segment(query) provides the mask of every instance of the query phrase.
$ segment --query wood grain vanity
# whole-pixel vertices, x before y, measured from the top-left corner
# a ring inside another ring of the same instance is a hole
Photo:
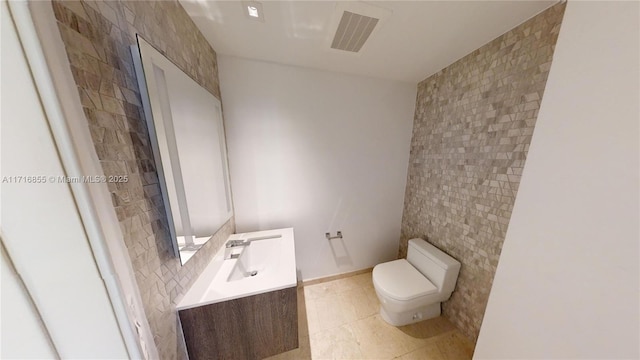
[[[298,347],[297,300],[296,286],[284,289],[179,311],[179,315],[190,360],[233,359],[261,359],[294,349]]]

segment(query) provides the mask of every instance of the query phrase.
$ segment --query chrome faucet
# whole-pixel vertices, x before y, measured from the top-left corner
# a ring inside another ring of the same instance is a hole
[[[250,242],[243,240],[230,240],[225,244],[226,248],[231,248],[235,247],[246,246],[250,244]]]
[[[244,247],[249,246],[251,242],[247,240],[229,240],[225,245],[225,255],[224,260],[231,259],[236,259],[238,258],[240,254],[238,253],[233,253],[233,249],[239,247]]]

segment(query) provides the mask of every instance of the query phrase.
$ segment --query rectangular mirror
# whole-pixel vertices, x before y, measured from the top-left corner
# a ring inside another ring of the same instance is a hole
[[[233,213],[222,115],[220,101],[138,35],[138,46],[133,46],[132,51],[157,171],[172,240],[172,248],[183,264],[230,219]]]

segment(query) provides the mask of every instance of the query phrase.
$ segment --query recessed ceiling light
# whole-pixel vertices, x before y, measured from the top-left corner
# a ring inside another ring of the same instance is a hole
[[[253,1],[242,1],[242,5],[246,16],[253,20],[256,20],[264,22],[264,16],[261,2]]]
[[[248,12],[249,16],[255,17],[259,17],[259,13],[257,7],[249,5],[247,8],[248,8]]]

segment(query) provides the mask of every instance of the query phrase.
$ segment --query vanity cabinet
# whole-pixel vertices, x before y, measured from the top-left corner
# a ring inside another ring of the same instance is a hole
[[[236,359],[261,359],[297,348],[298,344],[298,324],[297,291],[296,286],[288,288],[182,310],[178,312],[190,360]]]

